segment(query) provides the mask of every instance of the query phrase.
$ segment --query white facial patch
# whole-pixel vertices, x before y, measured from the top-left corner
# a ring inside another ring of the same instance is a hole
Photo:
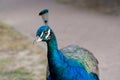
[[[41,38],[43,35],[43,31],[40,36]]]
[[[50,33],[50,29],[49,28],[48,33],[45,38],[47,39],[49,37]]]

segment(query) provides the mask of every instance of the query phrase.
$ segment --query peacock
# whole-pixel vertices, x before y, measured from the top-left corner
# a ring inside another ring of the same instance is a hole
[[[98,61],[91,52],[90,52],[86,49],[82,48],[77,45],[68,45],[67,47],[60,49],[58,47],[57,40],[53,31],[50,27],[49,25],[48,27],[48,14],[49,10],[47,9],[45,9],[43,10],[38,14],[43,17],[42,18],[44,21],[45,25],[44,25],[39,28],[38,29],[36,33],[36,37],[34,41],[34,43],[37,43],[41,41],[46,42],[47,46],[47,54],[48,64],[47,71],[46,80],[99,80],[99,76]]]

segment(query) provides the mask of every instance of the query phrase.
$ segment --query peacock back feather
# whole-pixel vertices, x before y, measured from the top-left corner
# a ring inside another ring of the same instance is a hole
[[[91,52],[90,52],[86,49],[78,47],[80,46],[74,45],[70,45],[66,47],[61,49],[61,51],[66,57],[71,59],[71,58],[77,61],[83,65],[89,74],[91,72],[98,74],[96,75],[99,75],[98,65],[98,61]]]

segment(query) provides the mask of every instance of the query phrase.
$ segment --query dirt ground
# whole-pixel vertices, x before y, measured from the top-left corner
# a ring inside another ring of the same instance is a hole
[[[49,24],[52,28],[56,34],[58,41],[59,47],[61,48],[66,46],[70,44],[76,44],[82,47],[86,48],[92,52],[93,52],[99,61],[100,71],[100,76],[101,80],[115,80],[120,79],[120,75],[119,77],[120,71],[120,45],[120,20],[120,16],[115,16],[100,14],[88,11],[81,9],[76,9],[75,7],[67,6],[69,5],[60,4],[51,0],[25,0],[27,1],[21,0],[1,0],[0,5],[0,12],[1,10],[0,16],[0,20],[9,24],[12,25],[12,26],[23,34],[29,37],[30,41],[31,39],[32,41],[35,36],[36,29],[40,26],[44,24],[43,23],[41,19],[38,15],[39,11],[44,8],[48,8],[50,10],[49,19]],[[40,43],[43,44],[40,46],[45,47],[44,44]]]

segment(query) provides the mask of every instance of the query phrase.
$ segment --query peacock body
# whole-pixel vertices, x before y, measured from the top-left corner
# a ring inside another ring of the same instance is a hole
[[[48,64],[48,68],[46,80],[99,80],[98,74],[99,76],[98,66],[98,62],[96,58],[94,57],[92,53],[87,50],[76,45],[70,45],[60,50],[59,51],[58,46],[56,38],[54,33],[51,28],[47,25],[47,21],[44,17],[45,25],[40,27],[37,31],[36,33],[36,37],[35,42],[43,41],[47,43],[47,52]],[[47,8],[46,10],[43,10],[40,14],[42,15],[48,13],[48,12]]]

